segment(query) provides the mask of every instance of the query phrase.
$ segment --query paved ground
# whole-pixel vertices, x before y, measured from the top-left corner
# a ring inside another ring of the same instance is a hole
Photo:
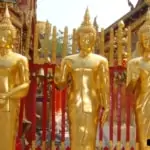
[[[60,142],[61,134],[61,118],[60,114],[57,114],[56,117],[56,144],[59,145],[61,141]],[[106,123],[105,124],[103,128],[103,143],[104,147],[107,146],[109,146],[109,126],[108,122]],[[135,138],[136,134],[135,132],[135,128],[134,126],[130,126],[130,142],[131,146],[135,147]],[[126,142],[126,125],[124,124],[122,124],[121,129],[121,145],[124,146]],[[65,145],[68,146],[70,145],[69,134],[69,126],[67,120],[66,121],[66,129],[65,129],[66,131],[65,136],[66,140],[65,141]],[[115,148],[117,141],[117,126],[114,122],[113,140],[114,138],[113,144]],[[41,142],[41,137],[42,131],[39,130],[37,136],[37,145],[40,145],[42,141]],[[47,142],[49,145],[50,141],[50,131],[47,131]],[[97,133],[97,137],[96,144],[98,148],[99,145],[99,140],[98,135]]]

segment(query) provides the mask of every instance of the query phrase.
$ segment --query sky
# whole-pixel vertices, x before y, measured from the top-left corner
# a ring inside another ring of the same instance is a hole
[[[110,25],[128,12],[130,11],[130,6],[129,8],[127,1],[129,0],[37,0],[37,19],[40,21],[46,21],[48,20],[52,25],[57,27],[57,29],[63,30],[65,26],[68,26],[69,32],[73,30],[73,28],[78,28],[83,20],[83,17],[86,9],[88,6],[91,19],[91,23],[95,19],[93,18],[97,16],[97,22],[99,26],[99,28],[106,28]],[[138,0],[130,0],[134,6],[135,6]]]

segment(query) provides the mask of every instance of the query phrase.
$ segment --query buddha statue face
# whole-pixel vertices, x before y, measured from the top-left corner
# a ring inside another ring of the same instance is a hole
[[[5,31],[0,31],[0,48],[4,50],[5,49],[11,49],[13,46],[13,38],[12,33],[9,29],[8,31],[3,30]]]
[[[144,50],[149,51],[150,51],[150,31],[148,32],[143,32],[141,36],[141,42],[144,49]]]
[[[90,52],[93,50],[93,47],[95,43],[95,37],[93,33],[92,32],[90,33],[83,33],[81,32],[79,36],[79,47],[81,51]]]
[[[150,52],[150,10],[147,11],[149,12],[147,12],[144,24],[140,27],[138,34],[139,39],[139,43],[141,47],[141,53],[148,52]]]
[[[85,54],[91,52],[93,49],[95,45],[96,39],[96,31],[92,24],[90,22],[89,10],[87,9],[85,13],[83,22],[79,28],[78,27],[77,34],[76,33],[77,37],[78,46],[80,50],[81,51],[85,53]]]

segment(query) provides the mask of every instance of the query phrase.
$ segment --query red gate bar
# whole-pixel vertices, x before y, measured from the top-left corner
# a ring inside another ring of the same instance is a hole
[[[46,149],[46,135],[47,121],[47,101],[48,97],[47,90],[48,92],[47,85],[48,85],[47,78],[47,69],[45,66],[44,71],[44,78],[43,93],[43,101],[42,116],[42,149]]]
[[[61,93],[61,112],[62,110],[61,114],[62,112],[61,123],[61,150],[65,150],[65,129],[66,125],[65,121],[66,117],[65,119],[66,105],[66,93],[67,89],[64,89]]]
[[[130,139],[130,122],[131,116],[130,118],[131,114],[131,110],[130,112],[131,108],[131,100],[132,100],[130,96],[132,96],[126,92],[126,142],[129,143]]]
[[[121,109],[121,90],[122,86],[120,85],[118,85],[117,90],[117,139],[119,143],[121,140],[121,112],[122,114]]]
[[[109,129],[109,133],[110,141],[109,145],[110,149],[111,150],[113,146],[112,143],[113,145],[113,128],[114,114],[114,74],[113,70],[114,72],[113,67],[110,67],[110,115],[109,122],[110,120],[109,126],[110,124]]]
[[[52,150],[55,149],[55,106],[56,96],[55,87],[56,89],[54,82],[52,82],[52,95],[51,93],[52,99],[51,97],[52,103],[52,127],[50,128],[52,128],[51,132],[52,146]],[[54,68],[53,70],[53,76],[54,74]]]
[[[62,107],[61,104],[62,98],[61,100],[61,95],[62,91],[55,89],[55,96],[56,94],[55,101],[55,111],[56,113],[60,113]]]
[[[25,107],[25,103],[26,97],[24,98],[22,98],[20,102],[20,107],[19,120],[19,124],[18,137],[20,139],[22,135],[23,129],[23,115]]]
[[[30,110],[32,113],[32,124],[31,128],[32,138],[32,150],[35,150],[36,146],[35,141],[36,143],[36,135],[35,137],[36,133],[36,114],[35,116],[36,112],[36,104],[35,106],[36,102],[36,92],[37,88],[36,75],[35,73],[32,74],[32,78],[31,87],[32,91],[30,91],[32,95],[32,101],[33,103],[32,110]]]
[[[101,121],[103,113],[103,108],[101,108],[99,114],[99,145],[100,147],[98,148],[102,149],[103,143],[103,127],[101,125]]]
[[[64,89],[61,93],[61,98],[62,112],[62,126],[61,124],[62,131],[61,136],[61,140],[64,144],[65,140],[65,114],[66,110],[65,112],[66,108],[66,93],[67,89]]]

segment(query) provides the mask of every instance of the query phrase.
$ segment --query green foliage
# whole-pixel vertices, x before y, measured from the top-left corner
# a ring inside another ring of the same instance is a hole
[[[59,33],[57,33],[57,41],[56,52],[56,56],[59,57],[60,57],[62,53],[63,43],[63,34]],[[72,38],[71,34],[70,36],[69,34],[68,43],[68,47],[67,51],[69,55],[71,52],[72,42],[71,44]],[[47,47],[49,50],[49,55],[51,55],[52,43],[52,38],[50,38],[48,42]],[[44,38],[41,38],[40,40],[41,48],[45,47],[44,46]]]

